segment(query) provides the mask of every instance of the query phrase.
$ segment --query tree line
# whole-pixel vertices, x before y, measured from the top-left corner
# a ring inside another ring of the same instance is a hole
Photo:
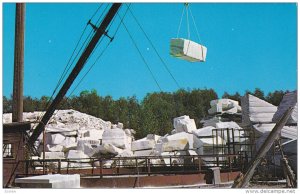
[[[173,128],[173,118],[184,115],[188,115],[195,120],[197,127],[200,127],[200,120],[208,115],[208,110],[210,107],[210,101],[218,98],[217,93],[212,89],[199,89],[187,90],[181,89],[175,92],[159,92],[149,93],[139,102],[135,96],[125,98],[123,97],[115,100],[110,96],[101,97],[96,90],[87,91],[87,90],[81,92],[78,96],[74,95],[69,98],[64,98],[57,109],[73,109],[102,119],[113,123],[122,122],[126,128],[131,128],[136,130],[136,138],[144,137],[151,132],[159,135],[163,135],[170,132]],[[48,96],[43,96],[40,98],[33,98],[29,96],[24,96],[24,112],[45,111],[51,100]],[[287,91],[282,91],[282,90],[271,92],[266,95],[264,93],[261,89],[257,88],[253,92],[249,91],[245,91],[245,94],[249,93],[254,95],[261,99],[265,100],[274,105],[278,106],[283,96]],[[12,97],[8,98],[3,95],[3,113],[8,113],[12,112]],[[241,96],[238,92],[231,94],[225,92],[221,98],[227,98],[239,101],[240,103]]]

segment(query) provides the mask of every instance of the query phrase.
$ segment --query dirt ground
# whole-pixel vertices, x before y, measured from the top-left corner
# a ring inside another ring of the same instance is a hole
[[[256,183],[250,183],[248,187],[249,188],[253,188],[253,189],[257,188],[262,189],[266,188],[264,189],[277,188],[287,188],[286,183],[281,181],[279,182],[276,183],[276,182],[267,183],[269,182],[262,183],[264,182]]]

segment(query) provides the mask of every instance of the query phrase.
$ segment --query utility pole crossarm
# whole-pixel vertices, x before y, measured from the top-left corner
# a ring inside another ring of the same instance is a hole
[[[48,122],[52,116],[54,112],[63,98],[82,69],[87,60],[96,46],[99,40],[105,33],[107,28],[114,17],[121,6],[121,3],[114,3],[108,12],[100,25],[97,29],[93,37],[86,48],[83,52],[75,66],[63,85],[57,95],[52,102],[43,117],[41,121],[38,125],[34,130],[28,142],[28,146],[33,146],[36,140],[42,132],[44,130],[43,128]]]

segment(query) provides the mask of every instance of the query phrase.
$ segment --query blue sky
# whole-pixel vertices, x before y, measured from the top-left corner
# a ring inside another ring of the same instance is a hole
[[[155,3],[137,3],[131,5],[131,9],[144,29],[179,84],[183,88],[213,88],[218,94],[220,98],[225,91],[230,93],[239,92],[243,94],[245,90],[253,91],[257,86],[267,93],[276,90],[295,90],[297,86],[297,8],[296,3],[194,3],[190,5],[200,36],[200,43],[208,48],[206,63],[191,63],[173,58],[169,54],[169,44],[170,38],[176,37],[183,7],[182,3],[161,4]],[[51,95],[68,60],[87,22],[100,5],[93,3],[76,4],[66,3],[26,3],[25,63],[24,94],[36,97]],[[159,90],[125,30],[123,26],[121,26],[113,41],[100,59],[74,92],[75,96],[83,90],[96,89],[101,96],[110,95],[116,98],[136,95],[139,99],[143,98],[147,93]],[[176,91],[178,87],[163,65],[131,15],[127,13],[124,21],[150,67],[162,90],[169,92]],[[3,3],[3,95],[10,96],[12,92],[14,43],[14,24],[15,4]],[[71,91],[105,47],[107,41],[107,37],[99,46],[69,91]],[[179,36],[185,38],[187,37],[186,22],[184,18]],[[192,21],[190,19],[191,35],[191,40],[198,41]],[[120,21],[117,17],[112,25],[110,33],[113,34]],[[120,16],[125,13],[126,5],[120,11]],[[94,18],[100,16],[99,11]]]

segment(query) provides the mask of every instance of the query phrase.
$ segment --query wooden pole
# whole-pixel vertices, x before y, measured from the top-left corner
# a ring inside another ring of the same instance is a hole
[[[25,14],[25,4],[23,3],[16,3],[16,8],[15,29],[15,41],[14,62],[14,71],[13,90],[13,94],[12,115],[12,121],[15,122],[21,122],[23,119],[23,90],[24,68],[24,44]]]
[[[45,128],[43,131],[43,174],[45,174],[45,148],[46,144],[45,143],[46,139],[45,134]]]

